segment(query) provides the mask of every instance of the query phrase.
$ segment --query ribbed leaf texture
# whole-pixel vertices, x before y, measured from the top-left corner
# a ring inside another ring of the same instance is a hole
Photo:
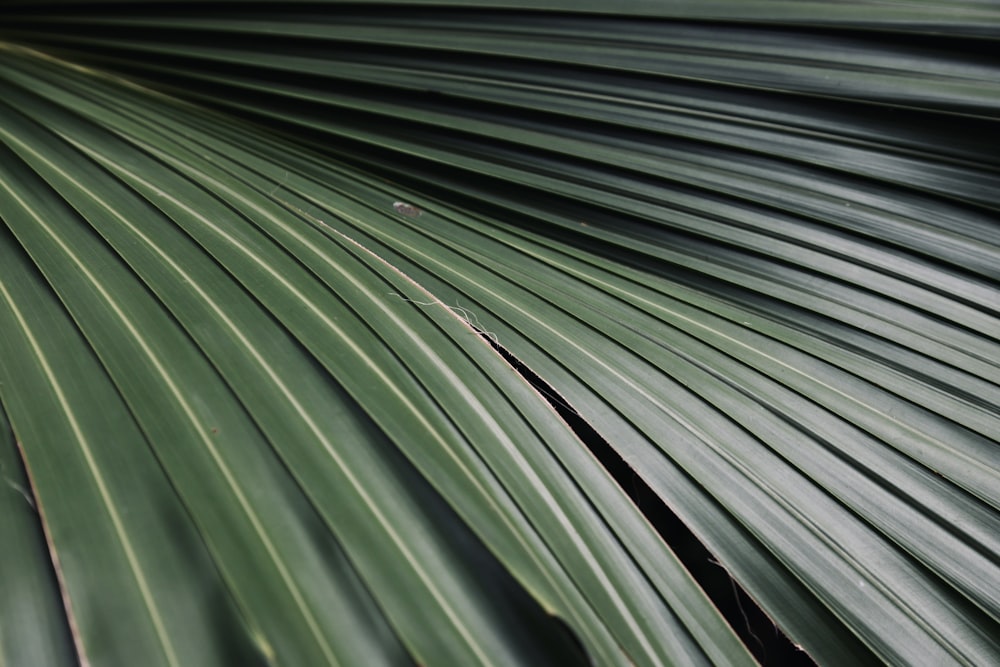
[[[1000,9],[990,2],[626,2],[472,2],[7,2],[0,9],[0,535],[0,665],[689,665],[802,664],[1000,665],[1000,61]],[[707,551],[725,591],[738,585],[800,653],[771,653],[740,615],[728,619],[664,514],[676,518]]]

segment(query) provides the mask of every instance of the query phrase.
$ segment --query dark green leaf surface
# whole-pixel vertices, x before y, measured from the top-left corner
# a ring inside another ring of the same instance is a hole
[[[7,376],[33,378],[32,395],[0,391],[26,458],[59,457],[38,425],[69,428],[74,457],[107,426],[72,426],[98,404],[129,424],[136,460],[157,463],[150,513],[184,511],[183,529],[201,537],[198,549],[164,550],[111,515],[108,538],[83,540],[96,558],[127,558],[108,571],[135,613],[136,650],[182,665],[213,660],[213,643],[233,633],[262,659],[285,664],[567,664],[582,659],[554,616],[565,622],[598,664],[745,664],[749,653],[622,489],[544,401],[487,343],[489,338],[541,377],[689,527],[785,633],[821,664],[991,664],[1000,661],[1000,232],[1000,170],[994,144],[1000,100],[996,10],[978,3],[650,3],[608,18],[586,4],[558,13],[482,3],[364,5],[259,3],[228,7],[113,5],[80,14],[80,3],[56,3],[44,15],[12,9],[6,33],[14,38],[279,127],[286,136],[29,51],[7,47],[0,63],[0,140],[7,148],[0,176],[5,260],[0,275],[11,285],[3,351]],[[178,561],[194,558],[224,599],[208,624],[159,612],[156,593]],[[46,517],[53,524],[117,505],[110,491]],[[179,664],[169,644],[184,622],[198,623],[203,636]],[[92,586],[84,567],[61,580],[71,612]],[[107,464],[74,463],[63,474],[102,479]],[[102,641],[102,629],[82,624],[77,647]],[[73,389],[91,375],[106,395]],[[51,366],[57,354],[90,366]]]
[[[213,609],[228,607],[225,596],[193,530],[127,410],[69,318],[7,230],[2,247],[5,275],[3,283],[4,310],[3,365],[4,401],[31,475],[37,506],[45,520],[52,564],[57,568],[80,659],[107,664],[141,660],[147,664],[217,664],[243,640],[231,637],[213,619]],[[35,184],[5,174],[3,183],[11,201],[29,203]],[[6,223],[15,224],[18,212],[9,207],[3,212]],[[13,164],[7,152],[3,165]]]
[[[104,133],[11,87],[6,93],[5,140],[160,294],[162,307],[131,282],[101,242],[76,220],[53,227],[35,213],[33,226],[14,224],[68,303],[92,303],[77,316],[125,396],[142,397],[142,386],[160,386],[165,393],[131,407],[150,434],[150,442],[202,530],[232,589],[260,633],[265,652],[303,663],[336,662],[336,651],[358,652],[347,664],[392,645],[364,643],[364,634],[343,621],[363,599],[340,611],[332,604],[352,601],[345,591],[321,590],[322,570],[308,569],[312,550],[295,549],[305,541],[287,533],[310,520],[266,499],[294,495],[293,489],[268,489],[268,471],[282,471],[280,464],[253,461],[256,427],[239,413],[226,388],[211,389],[213,373],[159,309],[169,307],[233,389],[335,534],[343,538],[364,579],[411,651],[429,663],[533,663],[551,638],[531,638],[517,626],[531,619],[497,615],[502,608],[487,595],[497,582],[477,583],[469,562],[440,542],[455,538],[435,533],[440,516],[403,494],[410,483],[393,472],[392,451],[376,457],[381,432],[362,422],[352,436],[349,407],[331,412],[338,397],[311,358],[285,342],[287,334],[167,222],[176,222],[246,286],[269,276],[272,288],[256,287],[255,296],[367,407],[367,411],[473,524],[513,572],[531,586],[552,611],[574,621],[604,663],[622,660],[615,635],[640,662],[704,662],[706,650],[716,662],[739,661],[744,649],[733,639],[718,643],[730,631],[619,490],[586,461],[622,529],[631,532],[646,561],[674,568],[669,587],[657,576],[663,596],[672,596],[706,648],[699,648],[610,531],[592,511],[572,481],[546,455],[540,435],[576,450],[581,445],[538,398],[462,321],[442,311],[456,350],[435,349],[424,339],[442,326],[394,294],[412,286],[400,274],[344,237],[334,244],[284,208],[212,180],[220,193],[293,250],[328,284],[327,288],[277,247],[187,180]],[[383,330],[388,346],[417,345],[407,361],[420,375],[418,384],[375,332]],[[443,420],[435,394],[459,396],[468,408]],[[506,385],[506,399],[488,379],[472,385],[465,379],[489,369]],[[105,165],[134,188],[135,195],[94,170]],[[365,308],[371,327],[347,309],[338,293],[352,294],[351,306]],[[112,313],[127,336],[115,342],[102,312]],[[102,278],[85,269],[95,264],[120,273]],[[28,108],[55,136],[14,110]],[[274,591],[242,579],[263,574]],[[515,504],[494,478],[499,475],[512,490]],[[321,599],[334,617],[316,617]],[[460,349],[478,349],[476,366]],[[134,322],[157,322],[147,334]],[[524,505],[539,528],[525,521]],[[231,455],[224,443],[240,443]]]
[[[25,471],[18,447],[5,415],[0,413],[0,517],[0,540],[5,545],[3,558],[0,562],[0,616],[5,620],[0,626],[0,665],[42,664],[56,666],[77,664],[69,627],[59,592],[55,573],[40,519],[38,502]]]

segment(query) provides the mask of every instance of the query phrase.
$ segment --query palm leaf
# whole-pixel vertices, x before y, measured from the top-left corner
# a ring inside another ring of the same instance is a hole
[[[629,493],[629,474],[679,517],[781,630],[820,664],[991,664],[1000,660],[1000,513],[997,162],[991,144],[1000,96],[991,50],[998,13],[979,4],[768,3],[640,4],[614,18],[591,6],[522,8],[495,3],[360,5],[256,3],[241,6],[52,3],[8,6],[7,45],[0,53],[0,215],[4,219],[0,396],[12,430],[2,455],[12,516],[0,528],[25,547],[4,563],[4,579],[26,582],[4,600],[0,618],[38,617],[34,632],[0,634],[0,655],[47,655],[49,663],[510,664],[746,664],[759,649],[743,627],[739,639]],[[608,473],[616,456],[628,472]]]

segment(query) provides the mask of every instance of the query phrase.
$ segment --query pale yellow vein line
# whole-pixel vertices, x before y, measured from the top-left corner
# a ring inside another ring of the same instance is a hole
[[[373,373],[384,383],[391,388],[393,392],[431,433],[436,431],[407,396],[402,391],[347,333],[342,329],[317,305],[310,300],[281,274],[233,237],[194,210],[162,190],[132,174],[138,180],[161,196],[178,206],[221,235],[267,273],[274,280],[289,292],[293,297],[304,305],[347,345],[355,355],[362,359]],[[420,564],[418,559],[410,552],[385,516],[381,515],[380,520],[411,563],[415,571],[470,647],[483,664],[492,664],[491,660],[444,596],[433,583],[433,579]],[[368,499],[374,512],[375,503],[363,490],[363,486],[344,463],[332,445],[312,419],[308,417],[307,422],[311,430],[321,436],[327,450],[338,464],[348,475],[353,485]],[[292,393],[279,378],[275,371],[265,364],[267,374],[279,382],[283,392],[290,399]],[[295,400],[291,399],[297,411],[305,415],[304,408]],[[238,337],[249,350],[249,342],[239,333]],[[260,364],[264,361],[255,350],[253,355]]]
[[[527,311],[507,297],[480,283],[476,283],[478,287],[528,317],[589,359],[594,365],[602,368],[628,386],[636,393],[666,413],[745,475],[751,478],[780,506],[794,516],[820,541],[837,554],[876,589],[891,600],[909,616],[910,620],[926,630],[930,635],[941,638],[953,654],[952,645],[936,628],[925,622],[913,607],[894,591],[881,584],[864,564],[826,535],[825,531],[810,516],[795,505],[789,502],[769,483],[762,479],[737,458],[716,445],[713,439],[693,422],[683,416],[630,377],[624,375],[600,358],[547,322]],[[524,250],[524,252],[585,280],[593,280],[609,292],[614,291],[622,293],[621,289],[542,256]],[[674,314],[693,325],[711,331],[744,347],[748,345],[705,324],[674,312],[662,305],[643,299],[644,303],[658,310]],[[832,387],[773,357],[766,355],[778,363],[835,391],[876,412],[882,413]],[[894,422],[899,421],[886,416]]]
[[[911,435],[916,439],[933,445],[968,466],[987,473],[992,473],[988,466],[958,449],[887,412],[872,405],[836,386],[804,371],[779,357],[756,348],[744,341],[706,323],[626,290],[615,285],[592,276],[585,275],[571,267],[552,261],[552,265],[574,275],[583,280],[592,282],[608,293],[616,293],[624,300],[634,299],[650,309],[684,322],[690,326],[706,332],[742,349],[749,354],[762,358],[799,377],[807,382],[811,382],[857,407],[878,417]]]
[[[409,562],[441,605],[445,606],[444,596],[433,585],[433,579],[420,564],[420,560],[413,554],[385,514],[378,508],[379,504],[365,489],[364,485],[351,470],[327,435],[320,427],[277,372],[218,304],[204,290],[198,282],[137,227],[102,200],[90,195],[100,205],[135,234],[193,289],[223,323],[232,335],[251,356],[292,407],[343,473],[353,488]],[[61,175],[86,192],[85,188],[63,172]]]
[[[443,443],[445,439],[405,394],[351,338],[339,327],[315,304],[240,242],[204,216],[141,177],[69,137],[64,138],[85,153],[117,172],[123,172],[159,196],[169,200],[224,238],[267,272],[279,283],[288,290],[343,340],[379,377],[435,437]],[[545,495],[558,520],[564,527],[565,531],[577,544],[578,552],[587,560],[591,570],[602,583],[602,588],[609,594],[625,621],[650,657],[656,656],[656,652],[646,635],[635,623],[634,615],[627,611],[627,605],[600,565],[596,561],[590,549],[583,543],[569,519],[554,498],[548,496],[547,489],[513,443],[507,441],[505,449],[514,455],[519,467],[533,480],[533,486]],[[199,173],[200,177],[213,182],[275,222],[306,245],[325,262],[363,291],[417,341],[424,352],[436,360],[437,365],[444,370],[453,384],[461,388],[466,399],[481,414],[488,413],[468,392],[464,385],[423,341],[394,314],[387,310],[374,295],[328,257],[294,230],[206,174]],[[425,573],[421,578],[439,601],[446,613],[474,651],[485,665],[492,662],[481,649],[468,630],[442,598],[438,596]],[[508,441],[504,430],[494,422],[494,431]],[[446,447],[453,459],[464,471],[467,467]],[[172,163],[171,156],[164,155],[151,146],[146,147]],[[470,479],[479,485],[471,471],[465,470]],[[480,490],[489,498],[484,488]],[[310,422],[310,429],[317,428]],[[519,531],[514,530],[520,541]],[[65,178],[71,178],[63,172]]]
[[[465,639],[470,647],[484,665],[493,663],[443,595],[433,583],[433,579],[392,526],[390,520],[378,509],[375,501],[364,489],[363,484],[350,470],[333,445],[301,404],[294,397],[293,393],[239,329],[193,280],[159,250],[148,238],[142,235],[144,242],[155,250],[177,271],[187,279],[189,283],[220,317],[225,324],[279,388],[296,411],[304,420],[310,429],[323,444],[325,449],[348,478],[350,482],[376,516],[387,532],[403,553],[425,585]],[[223,232],[204,217],[183,203],[130,172],[131,176],[198,219],[204,224],[223,234],[229,242],[235,245],[304,303],[346,342],[358,356],[364,358],[385,383],[392,384],[390,380],[353,340],[317,307],[277,272],[233,238]],[[141,235],[138,229],[111,209],[63,170],[42,156],[35,153],[36,157],[99,203],[119,220],[126,224],[136,233]],[[401,390],[393,385],[395,392],[420,419],[424,418]],[[103,156],[94,155],[86,146],[76,146],[101,161]],[[196,423],[199,433],[205,436],[204,429]],[[298,590],[292,587],[293,594],[299,601]],[[215,457],[215,453],[210,442],[206,443]],[[310,614],[307,619],[316,625]],[[276,561],[283,572],[284,566]],[[429,429],[434,429],[430,424],[425,423]],[[231,479],[226,470],[227,481]]]
[[[589,567],[646,653],[655,661],[657,652],[642,629],[635,623],[635,617],[622,596],[579,533],[557,499],[551,494],[547,486],[490,412],[468,389],[467,385],[414,330],[390,308],[385,305],[379,295],[374,294],[339,264],[297,230],[211,176],[182,163],[179,168],[196,171],[200,180],[211,183],[268,219],[305,246],[311,253],[349,282],[390,318],[399,330],[405,331],[427,358],[432,359],[451,384],[463,397],[466,403],[491,425],[491,430],[504,442],[504,448],[550,509]],[[324,225],[343,239],[387,267],[394,268],[376,255],[348,237]],[[423,417],[393,383],[392,388],[423,422]],[[446,447],[452,457],[470,479],[474,479],[471,471]],[[342,211],[337,211],[339,215],[360,227],[365,223]],[[322,224],[303,211],[286,204],[299,215],[308,218],[315,224]],[[176,163],[171,157],[147,145],[147,149],[160,155],[163,159]],[[427,292],[407,277],[399,273],[417,289]],[[443,442],[443,438],[435,430],[433,435]],[[476,482],[477,486],[483,494],[489,493]],[[428,298],[435,298],[428,292]],[[367,363],[374,364],[365,357]],[[530,553],[530,548],[522,541]]]
[[[95,459],[88,441],[82,430],[74,412],[45,354],[24,317],[4,283],[0,279],[0,292],[14,315],[56,396],[86,462],[89,471],[94,479],[101,499],[108,511],[114,529],[120,541],[127,560],[138,585],[141,596],[146,607],[168,663],[174,667],[181,667],[158,609],[154,601],[154,597],[119,513],[116,508],[106,482]],[[24,202],[4,183],[0,183],[14,199],[24,207]]]
[[[365,295],[394,321],[448,377],[451,384],[460,390],[467,403],[492,424],[492,431],[504,440],[505,448],[515,459],[518,466],[532,481],[534,486],[545,498],[553,513],[599,580],[643,648],[655,660],[656,652],[644,632],[635,623],[634,615],[627,611],[627,605],[574,527],[571,521],[533,469],[506,435],[506,431],[500,426],[468,390],[465,384],[427,345],[415,332],[352,275],[291,227],[203,172],[198,172],[199,178],[220,188],[281,227]],[[390,389],[407,408],[442,445],[456,463],[479,488],[484,497],[489,498],[489,492],[480,486],[474,475],[446,444],[446,440],[395,382],[385,375],[377,363],[320,309],[282,276],[227,232],[185,204],[129,171],[80,145],[80,149],[117,171],[128,173],[130,177],[183,209],[231,243],[291,292],[347,344]],[[145,147],[170,162],[175,161],[150,146]],[[485,662],[491,662],[474,645],[470,643]],[[466,636],[468,632],[462,625],[455,625]],[[190,165],[180,165],[188,170]]]
[[[491,430],[504,442],[505,448],[525,475],[532,480],[532,485],[543,497],[557,519],[573,542],[633,633],[649,656],[655,660],[656,652],[645,633],[637,624],[625,601],[595,558],[591,550],[580,537],[572,522],[537,473],[489,412],[468,389],[467,385],[454,372],[426,343],[419,335],[415,332],[374,294],[339,264],[295,229],[203,172],[198,172],[199,177],[225,191],[279,226],[363,294],[390,318],[399,329],[408,333],[410,338],[428,358],[432,359],[449,381],[461,394],[467,404],[492,426]],[[420,411],[391,379],[384,375],[379,366],[318,308],[299,292],[295,291],[296,296],[352,347],[352,348],[443,445],[446,441],[423,416]],[[290,290],[295,289],[281,276],[220,228],[199,215],[204,222],[241,249]],[[171,198],[175,204],[183,207],[194,216],[199,214],[162,191],[162,196]],[[475,477],[454,454],[450,454],[471,480]],[[343,238],[379,261],[385,262],[342,234]],[[166,159],[173,161],[152,147],[146,146]],[[480,487],[481,492],[488,497],[488,492]],[[361,223],[341,212],[356,223]],[[194,169],[188,165],[181,165],[189,169]],[[299,210],[299,215],[308,215]]]
[[[194,428],[248,518],[300,610],[330,664],[338,664],[333,652],[293,578],[233,474],[213,443],[208,432],[166,368],[130,319],[101,283],[78,257],[62,240],[48,224],[8,188],[8,190],[71,260],[95,288],[142,350]]]

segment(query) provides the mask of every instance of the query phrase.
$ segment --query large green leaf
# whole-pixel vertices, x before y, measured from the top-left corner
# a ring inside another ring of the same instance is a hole
[[[257,4],[228,6],[57,3],[10,8],[6,34],[87,67],[14,46],[0,51],[0,217],[4,219],[2,397],[33,485],[69,619],[49,605],[44,628],[71,622],[81,660],[181,664],[233,660],[223,649],[287,665],[416,661],[428,664],[561,664],[583,660],[558,616],[599,664],[744,664],[753,658],[629,497],[537,391],[494,348],[544,380],[549,401],[585,421],[696,535],[781,629],[821,664],[990,664],[1000,661],[1000,272],[1000,170],[990,137],[998,131],[997,11],[981,4],[639,3],[613,18],[586,4],[557,14],[494,3]],[[212,112],[88,68],[99,65],[220,109]],[[28,558],[40,599],[52,600],[52,565]],[[17,529],[38,542],[37,522]],[[59,551],[81,554],[66,567]]]
[[[473,559],[458,557],[453,527],[434,539],[448,510],[405,489],[419,481],[399,478],[392,449],[377,457],[379,442],[389,435],[477,528],[509,568],[533,588],[551,611],[574,621],[603,662],[621,661],[621,647],[645,662],[702,661],[704,649],[718,661],[739,661],[742,649],[734,639],[722,640],[730,632],[681,568],[655,573],[659,593],[541,443],[548,441],[579,452],[580,444],[518,376],[457,318],[444,311],[431,318],[390,293],[413,289],[396,271],[343,236],[334,243],[274,202],[215,180],[216,192],[248,215],[241,218],[198,186],[88,123],[9,85],[3,137],[36,178],[10,173],[8,223],[67,305],[130,406],[249,618],[262,653],[300,664],[367,661],[362,656],[392,645],[364,642],[364,632],[340,620],[365,611],[364,600],[352,602],[347,590],[323,590],[319,555],[304,537],[283,534],[316,520],[276,500],[296,494],[267,479],[285,468],[265,457],[278,454],[345,549],[403,641],[422,662],[529,664],[553,639],[526,633],[533,614],[510,617],[489,593],[503,576]],[[615,486],[586,459],[605,513],[645,561],[669,567],[673,558]],[[341,408],[329,382],[337,376],[375,422],[351,435],[352,409]],[[76,211],[53,209],[49,199],[19,195],[50,187]],[[452,332],[450,350],[424,339],[441,330],[441,315]],[[266,312],[237,287],[254,285]],[[300,264],[262,233],[266,230],[299,256]],[[690,631],[676,619],[663,598],[673,598]],[[117,174],[132,190],[100,173],[100,164]],[[126,273],[125,260],[159,300]],[[313,353],[293,345],[279,322]],[[413,348],[402,365],[393,350]],[[12,66],[6,74],[13,83],[23,80]],[[449,395],[462,401],[443,414]],[[346,290],[354,295],[348,305],[338,296]],[[246,227],[253,215],[265,228]]]

